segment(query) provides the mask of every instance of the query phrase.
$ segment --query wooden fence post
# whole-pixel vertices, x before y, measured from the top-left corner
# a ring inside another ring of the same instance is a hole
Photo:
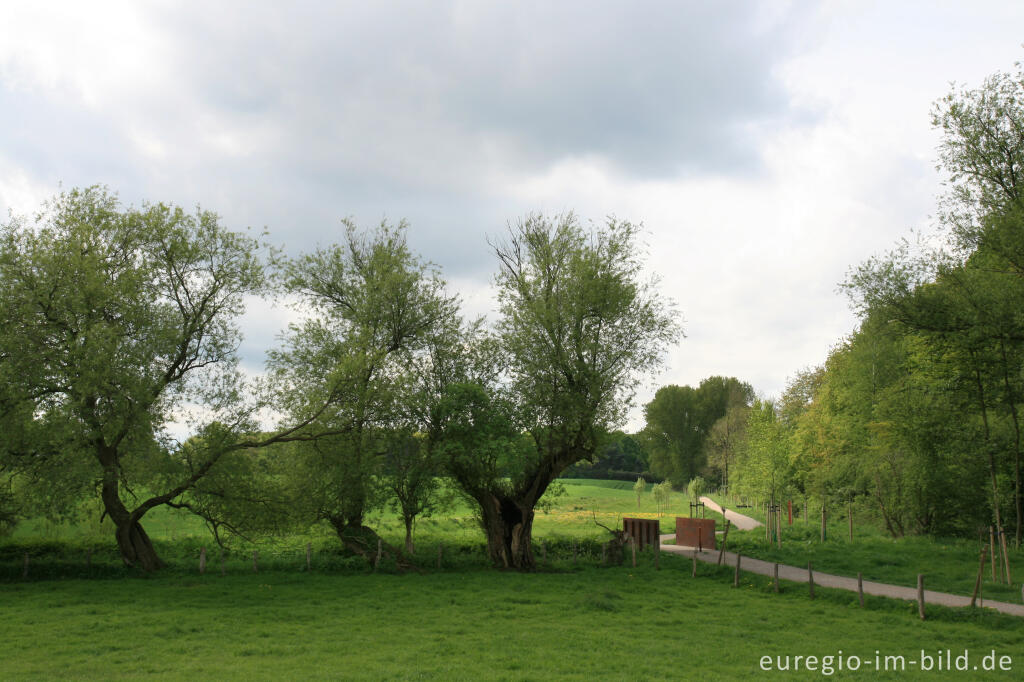
[[[858,572],[857,577],[858,589],[858,593],[859,603],[860,607],[864,607],[863,584],[862,573]]]
[[[808,577],[810,597],[811,599],[815,598],[814,586],[813,571],[812,563],[808,561]]]
[[[437,553],[437,568],[439,571],[442,567],[443,543],[439,543]]]
[[[573,565],[576,565],[577,561],[578,546],[576,540],[572,538],[571,542],[572,550],[572,561]],[[635,555],[634,557],[634,567],[635,565]]]
[[[206,569],[207,559],[205,547],[202,547],[201,549],[199,561],[199,571],[200,575],[205,574]]]
[[[728,537],[730,525],[730,521],[726,520],[726,527],[723,536],[722,546],[720,550],[717,562],[717,566],[721,566]]]
[[[220,554],[220,559],[221,575],[226,576],[225,552],[222,548]]]
[[[779,576],[779,564],[774,562],[773,573],[774,593],[780,593]]]
[[[258,573],[258,552],[257,550],[253,550],[253,569],[255,573]]]
[[[733,586],[738,588],[739,582],[740,571],[741,559],[741,554],[737,553],[736,557],[736,561],[734,575],[734,582]]]
[[[307,543],[305,548],[306,564],[307,572],[311,572],[311,543]]]
[[[924,586],[924,578],[923,574],[918,574],[917,581],[917,595],[919,616],[921,620],[925,620],[925,609]]]
[[[378,537],[378,545],[377,550],[373,564],[373,570],[376,571],[380,563],[382,554],[382,539]]]

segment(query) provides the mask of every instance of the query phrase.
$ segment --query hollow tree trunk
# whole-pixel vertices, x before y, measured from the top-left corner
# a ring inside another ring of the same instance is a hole
[[[482,515],[482,525],[487,538],[490,559],[496,567],[527,571],[535,568],[535,559],[532,552],[532,526],[534,518],[534,504],[527,501],[516,500],[491,494],[486,500],[480,500]]]

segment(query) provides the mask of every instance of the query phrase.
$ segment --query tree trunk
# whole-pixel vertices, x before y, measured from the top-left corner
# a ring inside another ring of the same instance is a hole
[[[124,563],[128,566],[137,566],[148,572],[156,571],[166,565],[158,557],[148,536],[138,521],[130,520],[124,524],[117,526],[115,532],[118,546]]]
[[[482,525],[487,538],[490,559],[496,567],[528,571],[534,569],[536,565],[532,549],[532,526],[534,518],[534,504],[521,500],[516,500],[491,494],[485,500],[479,500],[482,513]]]
[[[157,570],[165,566],[156,553],[151,541],[139,522],[140,518],[129,512],[120,499],[116,472],[108,471],[104,477],[101,494],[105,510],[115,525],[115,537],[124,565],[131,567],[139,567],[148,572]]]
[[[415,554],[412,531],[413,518],[409,517],[404,518],[406,531],[405,540],[405,553],[411,556]]]

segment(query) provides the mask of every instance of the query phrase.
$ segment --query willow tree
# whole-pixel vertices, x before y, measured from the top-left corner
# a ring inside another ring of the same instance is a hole
[[[234,322],[243,310],[244,297],[264,292],[266,278],[258,240],[223,228],[215,214],[203,211],[192,213],[161,204],[125,208],[103,187],[64,192],[46,204],[34,220],[13,218],[0,229],[0,373],[5,381],[6,415],[22,414],[17,439],[5,428],[6,462],[35,459],[63,490],[82,488],[98,491],[106,516],[113,522],[117,545],[125,564],[153,571],[163,565],[140,522],[148,512],[163,505],[176,504],[216,467],[226,453],[299,437],[311,414],[298,418],[294,425],[260,440],[245,435],[258,431],[254,416],[261,403],[243,398],[251,392],[237,369],[238,330]],[[167,430],[173,422],[193,427],[195,437],[179,445]]]
[[[301,416],[314,404],[323,403],[326,386],[340,397],[315,420],[318,427],[339,434],[298,449],[297,458],[285,464],[295,492],[294,503],[312,521],[327,521],[347,548],[365,556],[376,551],[378,536],[364,521],[367,514],[385,503],[389,448],[394,445],[396,434],[410,429],[409,403],[413,400],[414,371],[419,359],[446,328],[456,324],[458,301],[445,293],[445,284],[436,268],[415,255],[407,246],[405,223],[394,226],[383,223],[375,230],[365,232],[347,220],[343,242],[297,258],[285,266],[285,286],[310,314],[306,320],[292,327],[281,350],[272,353],[271,367],[289,410]],[[401,550],[389,548],[396,556]]]
[[[657,368],[667,347],[681,334],[672,306],[655,290],[655,282],[643,277],[637,226],[612,219],[602,228],[588,231],[571,214],[552,219],[534,214],[511,227],[509,237],[493,246],[500,266],[496,279],[501,316],[496,327],[497,342],[504,356],[505,369],[502,386],[488,397],[479,391],[460,387],[449,404],[450,422],[456,435],[447,439],[455,455],[449,458],[450,471],[463,490],[476,502],[492,561],[498,566],[526,570],[535,566],[531,542],[535,508],[556,477],[571,464],[594,456],[604,434],[623,421],[641,375]],[[473,430],[474,423],[494,436],[489,440]]]

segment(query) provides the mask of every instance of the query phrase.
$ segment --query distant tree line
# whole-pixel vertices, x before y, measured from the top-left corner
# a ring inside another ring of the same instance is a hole
[[[777,401],[755,400],[739,381],[711,378],[697,388],[671,386],[661,389],[646,409],[651,469],[678,484],[699,474],[735,494],[763,500],[793,496],[810,497],[826,505],[854,500],[875,510],[880,522],[894,536],[922,533],[975,537],[990,525],[1006,530],[1020,545],[1022,530],[1022,411],[1024,407],[1024,71],[996,73],[976,89],[957,89],[935,104],[932,122],[941,134],[940,163],[949,176],[949,192],[940,200],[937,234],[906,243],[853,269],[844,285],[861,319],[857,329],[833,348],[823,366],[798,372]]]

